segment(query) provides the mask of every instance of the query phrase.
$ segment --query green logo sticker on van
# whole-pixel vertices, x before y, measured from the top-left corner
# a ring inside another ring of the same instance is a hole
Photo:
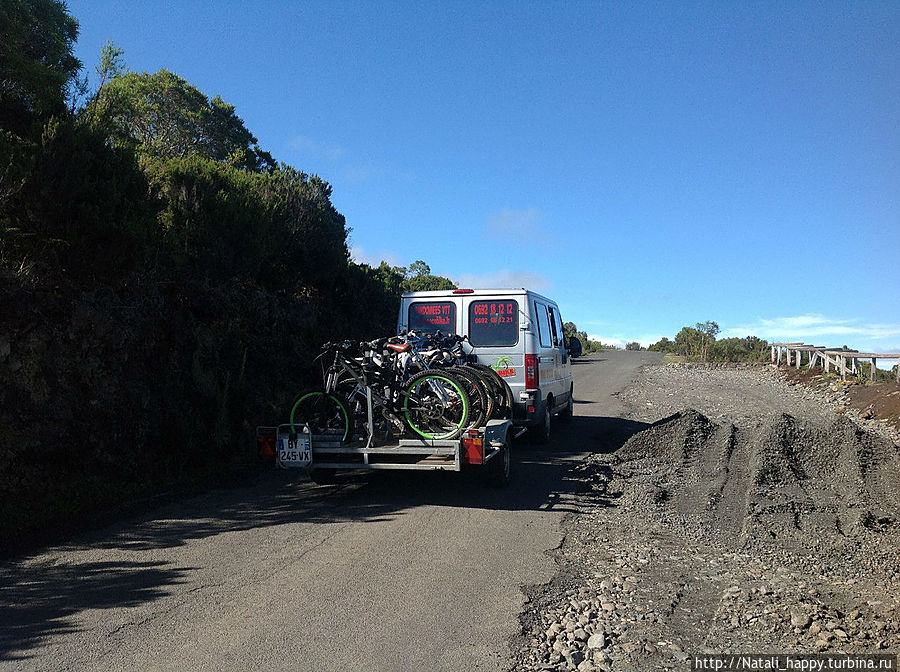
[[[502,377],[512,377],[516,375],[516,370],[512,365],[509,357],[505,356],[497,357],[497,363],[491,367]]]

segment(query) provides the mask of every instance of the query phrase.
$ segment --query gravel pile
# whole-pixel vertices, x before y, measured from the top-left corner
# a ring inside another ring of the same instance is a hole
[[[728,420],[740,426],[753,426],[767,423],[773,414],[788,413],[794,416],[828,421],[837,415],[845,415],[860,427],[900,444],[900,434],[888,421],[872,419],[866,411],[850,407],[854,382],[816,376],[811,380],[803,381],[796,379],[794,370],[780,369],[774,366],[734,365],[669,364],[645,369],[639,384],[624,391],[618,397],[629,406],[632,419],[651,422],[685,408],[692,408],[717,421]]]
[[[619,396],[629,408],[629,419],[654,422],[612,454],[594,453],[573,475],[584,482],[583,513],[569,518],[566,538],[557,555],[562,571],[554,582],[531,590],[531,608],[523,615],[516,670],[687,670],[689,655],[704,652],[871,652],[900,650],[900,448],[882,427],[875,432],[832,410],[834,401],[788,385],[768,369],[737,367],[659,366],[645,369],[640,381]]]

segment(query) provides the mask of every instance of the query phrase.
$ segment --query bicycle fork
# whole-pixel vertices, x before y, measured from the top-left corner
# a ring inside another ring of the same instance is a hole
[[[365,388],[366,406],[368,425],[368,433],[366,447],[368,449],[372,447],[375,429],[374,420],[373,399],[372,386],[367,384]]]

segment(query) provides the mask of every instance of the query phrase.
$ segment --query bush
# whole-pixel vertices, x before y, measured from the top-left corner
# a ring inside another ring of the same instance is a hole
[[[756,337],[750,336],[743,338],[732,338],[717,340],[710,346],[709,361],[728,362],[745,362],[762,361],[769,357],[769,346],[767,342]]]
[[[122,278],[141,263],[152,247],[157,236],[146,180],[131,152],[111,147],[101,132],[72,118],[54,119],[46,125],[40,144],[32,147],[31,167],[21,189],[7,203],[5,218],[10,229],[3,234],[6,252],[14,258],[28,258],[52,269],[65,271],[74,278],[86,281],[111,281]]]

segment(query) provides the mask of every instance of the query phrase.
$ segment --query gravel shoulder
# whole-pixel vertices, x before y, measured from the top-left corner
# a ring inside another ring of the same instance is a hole
[[[596,450],[574,472],[582,484],[581,513],[567,518],[565,539],[555,555],[561,572],[553,582],[530,589],[531,606],[522,616],[522,633],[516,644],[516,670],[689,670],[689,656],[703,652],[895,652],[900,650],[900,452],[894,428],[847,412],[843,390],[828,382],[811,386],[797,383],[770,367],[645,365],[638,380],[617,395],[622,418],[631,423],[630,439],[586,448]]]

